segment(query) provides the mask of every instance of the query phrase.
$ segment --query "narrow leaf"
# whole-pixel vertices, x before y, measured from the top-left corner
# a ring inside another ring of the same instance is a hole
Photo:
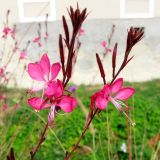
[[[96,57],[99,68],[101,75],[102,79],[103,77],[104,85],[106,83],[105,76],[105,74],[103,66],[98,54],[99,53],[96,53]]]
[[[63,16],[62,20],[63,18],[63,26],[65,34],[67,44],[69,44],[69,31],[67,23],[65,17]]]
[[[116,43],[114,47],[114,48],[112,56],[112,62],[113,74],[113,78],[115,75],[116,62],[117,50],[118,43]]]
[[[59,50],[61,62],[63,75],[64,75],[65,71],[64,62],[65,64],[64,54],[63,43],[62,39],[62,35],[60,33],[59,38]]]

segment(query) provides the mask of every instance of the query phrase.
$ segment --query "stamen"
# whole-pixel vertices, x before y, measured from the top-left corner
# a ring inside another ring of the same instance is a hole
[[[122,113],[126,116],[130,123],[133,127],[137,124],[136,123],[132,121],[130,117],[127,115],[125,111],[122,111]]]
[[[135,126],[136,124],[136,123],[132,121],[130,117],[126,114],[126,112],[122,110],[122,112],[127,118],[132,126]],[[127,107],[127,105],[121,101],[117,100],[116,100],[118,103],[126,107]]]
[[[121,101],[117,100],[116,100],[118,103],[126,107],[127,107],[127,105]]]

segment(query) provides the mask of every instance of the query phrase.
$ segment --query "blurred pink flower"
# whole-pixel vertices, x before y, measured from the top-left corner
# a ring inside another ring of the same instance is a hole
[[[135,90],[133,88],[129,87],[122,88],[123,84],[123,80],[122,78],[118,78],[114,83],[110,85],[111,84],[106,84],[102,90],[98,92],[91,96],[91,107],[94,107],[95,104],[101,110],[105,109],[107,107],[109,102],[112,102],[115,107],[120,111],[123,111],[122,105],[124,105],[124,103],[119,100],[125,100],[129,98],[134,94]]]
[[[20,56],[19,59],[22,60],[26,58],[27,54],[27,52],[23,50],[23,51],[20,52]]]
[[[102,41],[101,44],[102,48],[103,46],[106,51],[107,52],[111,52],[111,49],[107,47],[107,42],[106,41]]]
[[[101,44],[102,47],[106,47],[107,43],[106,41],[102,41]]]
[[[11,33],[11,28],[10,28],[7,26],[3,28],[3,33],[2,38],[7,38],[8,34]]]
[[[80,37],[81,36],[85,35],[85,30],[82,28],[80,28],[79,33]]]
[[[43,46],[42,45],[40,41],[40,37],[39,36],[35,38],[34,39],[33,41],[35,44],[36,42],[39,47]]]
[[[20,106],[19,103],[17,103],[14,105],[14,109],[17,110],[19,107]]]
[[[44,39],[47,39],[49,36],[48,32],[47,34],[46,32],[45,35]]]
[[[0,93],[0,100],[4,100],[6,97],[6,96]]]
[[[2,68],[0,68],[0,77],[4,76],[4,69]]]
[[[39,42],[40,41],[40,37],[35,37],[33,41],[35,43]]]
[[[9,106],[8,105],[7,103],[4,103],[2,107],[4,112],[6,110],[7,110]]]

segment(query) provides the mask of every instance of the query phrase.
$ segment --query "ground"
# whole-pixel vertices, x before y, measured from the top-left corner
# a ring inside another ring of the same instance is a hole
[[[160,80],[155,80],[142,83],[126,83],[126,85],[130,85],[136,88],[136,95],[129,101],[129,105],[132,106],[130,113],[131,119],[137,123],[135,127],[130,126],[132,155],[134,160],[143,159],[147,160],[152,159],[158,160],[159,152],[159,147],[157,139],[160,132],[159,128],[160,120],[159,121],[160,113],[159,107],[160,97],[159,93],[160,87]],[[0,156],[3,160],[7,153],[8,153],[11,146],[14,148],[16,156],[18,160],[22,159],[25,160],[29,159],[29,151],[37,142],[42,130],[43,130],[44,122],[47,120],[48,110],[36,112],[27,105],[26,90],[8,89],[2,88],[8,95],[10,107],[15,103],[16,99],[15,97],[23,97],[20,107],[13,115],[11,110],[7,115],[7,120],[4,127],[1,127]],[[128,153],[126,153],[121,149],[122,145],[127,145],[126,118],[122,115],[110,104],[106,111],[101,112],[100,116],[96,116],[93,122],[92,126],[95,131],[95,135],[90,128],[86,134],[77,151],[72,157],[73,160],[108,160],[117,159],[117,157],[121,160],[128,159]],[[64,151],[70,151],[72,147],[76,142],[83,128],[85,117],[84,109],[82,112],[82,106],[79,105],[73,113],[69,114],[65,114],[61,113],[56,116],[54,127],[49,129],[46,136],[46,140],[37,154],[35,159],[40,160],[54,160],[63,160],[65,156]],[[78,87],[76,95],[77,97],[78,95],[86,110],[88,110],[90,101],[89,98],[93,91],[97,91],[102,86],[88,86],[82,85]]]

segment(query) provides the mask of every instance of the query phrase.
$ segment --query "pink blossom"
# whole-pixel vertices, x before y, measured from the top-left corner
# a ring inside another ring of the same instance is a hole
[[[7,26],[3,28],[3,33],[2,37],[5,38],[7,38],[8,34],[11,33],[11,28],[10,28]]]
[[[133,88],[129,87],[122,87],[123,85],[123,80],[122,78],[118,78],[114,83],[110,85],[111,84],[106,84],[102,90],[98,92],[91,96],[91,107],[94,107],[95,104],[101,110],[105,109],[108,105],[109,102],[113,102],[112,103],[119,111],[123,111],[122,105],[126,105],[120,100],[125,100],[129,98],[134,94],[135,90]]]
[[[102,48],[103,46],[106,52],[111,52],[111,49],[107,47],[107,42],[106,41],[102,41],[101,44]]]
[[[6,97],[6,96],[0,93],[0,100],[4,100]]]
[[[28,100],[29,105],[36,110],[42,110],[50,107],[50,112],[48,116],[48,120],[49,124],[52,124],[53,122],[56,109],[58,109],[58,107],[64,111],[65,112],[72,112],[75,108],[77,105],[77,101],[72,97],[67,95],[67,96],[63,94],[63,86],[60,80],[58,80],[49,83],[47,89],[45,91],[46,100],[44,100],[41,98],[34,97]],[[48,99],[51,102],[49,103],[48,104]]]
[[[61,69],[60,63],[53,63],[51,66],[50,61],[47,55],[48,54],[44,54],[41,58],[39,62],[34,63],[30,63],[28,66],[28,72],[30,76],[33,80],[40,81],[42,82],[40,88],[37,87],[37,85],[34,89],[33,87],[33,92],[35,89],[35,91],[45,88],[48,84],[49,83],[55,80],[57,76]]]
[[[80,28],[79,35],[81,36],[85,35],[85,30],[82,28]]]
[[[32,79],[37,81],[42,82],[42,85],[38,87],[33,88],[32,92],[33,91],[38,91],[38,90],[43,88],[44,89],[44,93],[43,97],[45,98],[34,97],[29,99],[28,102],[29,105],[36,110],[42,110],[48,108],[50,108],[50,112],[48,118],[49,125],[50,124],[54,123],[53,122],[56,110],[60,109],[64,111],[65,112],[71,112],[77,106],[77,102],[73,97],[64,94],[64,89],[61,81],[60,80],[56,80],[56,78],[61,69],[61,67],[59,63],[54,63],[51,65],[48,57],[47,54],[44,54],[38,63],[30,63],[28,66],[28,72],[30,76]]]
[[[14,109],[17,110],[19,107],[19,103],[17,103],[14,105]]]
[[[4,69],[2,68],[0,68],[0,77],[4,76]]]
[[[40,37],[38,36],[39,37],[35,37],[33,41],[35,43],[39,42],[40,41]]]
[[[48,32],[47,34],[46,32],[45,35],[44,39],[47,39],[49,36]]]
[[[4,112],[6,110],[7,110],[9,106],[8,105],[7,103],[4,103],[2,107]]]
[[[40,48],[42,45],[40,41],[40,37],[39,36],[37,37],[33,40],[34,43],[38,43],[37,44]]]
[[[27,52],[23,50],[23,51],[20,52],[20,56],[19,59],[22,60],[26,58],[27,54]]]
[[[101,44],[102,47],[106,47],[107,43],[106,41],[102,41]]]
[[[36,110],[40,110],[50,107],[50,105],[45,102],[42,98],[34,97],[32,99],[31,97],[28,101],[28,104],[33,108]]]

